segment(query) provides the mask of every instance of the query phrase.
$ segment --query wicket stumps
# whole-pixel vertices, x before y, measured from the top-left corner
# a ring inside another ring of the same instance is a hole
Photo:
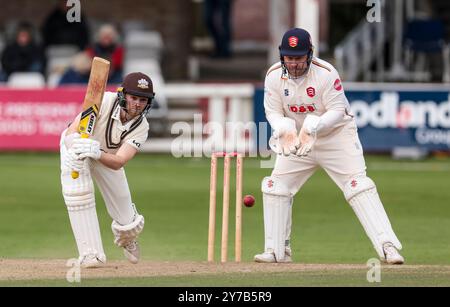
[[[238,153],[213,153],[211,157],[210,190],[209,219],[208,250],[208,262],[214,262],[214,256],[215,225],[216,213],[217,176],[217,164],[218,158],[224,158],[223,200],[222,229],[221,254],[221,263],[227,262],[228,238],[229,210],[230,176],[230,166],[232,157],[236,157],[236,218],[235,249],[235,261],[240,263],[241,259],[242,227],[242,188],[243,166],[243,155]]]

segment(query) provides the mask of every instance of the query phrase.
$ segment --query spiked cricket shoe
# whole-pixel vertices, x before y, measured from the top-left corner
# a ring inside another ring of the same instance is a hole
[[[103,267],[106,263],[106,256],[104,255],[92,254],[88,254],[81,257],[80,258],[79,262],[81,267],[84,268],[96,268]]]
[[[140,249],[137,241],[132,241],[123,247],[125,256],[131,263],[136,264],[139,262],[140,256]]]
[[[285,251],[285,258],[282,260],[277,261],[277,260],[273,251],[273,249],[269,249],[263,253],[262,254],[258,254],[254,256],[254,261],[260,263],[278,263],[276,262],[285,263],[291,263],[292,261],[291,254],[291,250],[288,246]]]
[[[404,263],[404,259],[400,254],[397,249],[392,243],[388,242],[383,245],[383,249],[385,256],[385,262],[388,264],[402,264]]]

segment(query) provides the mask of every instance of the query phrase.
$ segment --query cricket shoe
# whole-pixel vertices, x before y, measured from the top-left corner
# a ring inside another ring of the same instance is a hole
[[[254,261],[260,263],[278,263],[276,262],[283,263],[291,263],[292,261],[291,255],[291,251],[290,247],[286,247],[285,252],[285,258],[282,260],[277,261],[277,260],[273,251],[273,249],[267,249],[264,253],[255,255],[254,257]]]
[[[81,267],[84,268],[96,268],[103,267],[106,263],[106,256],[103,254],[100,255],[91,253],[80,257],[79,262]]]
[[[136,264],[139,262],[140,256],[140,249],[137,241],[133,240],[125,246],[123,248],[124,254],[125,256],[131,263]]]
[[[388,243],[383,244],[383,249],[385,256],[385,262],[388,264],[402,264],[404,263],[404,259],[400,254],[397,249],[392,243],[388,242]]]

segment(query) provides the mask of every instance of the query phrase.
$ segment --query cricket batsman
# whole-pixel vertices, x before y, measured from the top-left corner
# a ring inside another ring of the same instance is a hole
[[[303,29],[293,28],[286,32],[279,47],[281,62],[275,64],[268,70],[265,80],[265,91],[264,106],[267,119],[274,130],[269,145],[278,155],[271,176],[263,179],[262,183],[265,241],[265,252],[255,255],[254,260],[259,263],[292,262],[290,244],[292,205],[294,196],[319,167],[323,168],[342,191],[363,227],[380,259],[389,264],[403,264],[404,260],[399,251],[402,247],[392,228],[374,183],[366,174],[366,167],[361,144],[358,136],[356,123],[350,112],[350,108],[338,73],[332,65],[318,58],[314,57],[310,34]]]
[[[149,126],[145,116],[146,112],[150,109],[154,96],[152,80],[145,74],[137,72],[129,74],[125,77],[122,85],[117,92],[105,92],[104,94],[93,134],[88,138],[81,138],[77,131],[80,120],[81,114],[77,116],[67,129],[62,134],[60,144],[62,193],[67,207],[71,225],[79,252],[79,260],[82,267],[99,267],[106,262],[96,210],[93,180],[94,179],[102,195],[109,214],[112,219],[112,231],[115,238],[114,243],[123,248],[124,254],[131,263],[138,263],[140,256],[140,252],[137,239],[144,226],[144,217],[139,214],[132,200],[125,172],[123,167],[133,158],[147,138]],[[75,179],[70,175],[74,170],[80,175]]]

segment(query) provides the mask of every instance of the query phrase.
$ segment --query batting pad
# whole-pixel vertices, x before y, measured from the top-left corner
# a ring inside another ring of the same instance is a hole
[[[94,186],[88,169],[81,170],[78,178],[74,180],[71,176],[71,170],[66,168],[64,161],[66,158],[66,148],[62,143],[61,150],[61,175],[62,193],[67,207],[71,225],[75,238],[80,256],[80,258],[90,254],[95,255],[99,259],[107,261],[103,249],[99,225],[95,205]]]
[[[120,247],[125,247],[129,243],[136,239],[137,239],[138,235],[143,231],[145,221],[142,215],[137,214],[133,222],[127,225],[121,225],[114,220],[111,225],[113,234],[115,235],[115,239],[114,243]]]
[[[291,224],[292,202],[292,197],[287,187],[279,179],[271,177],[265,177],[262,182],[263,203],[264,211],[265,246],[265,250],[273,249],[277,262],[283,262],[285,257],[285,249],[289,244],[289,240]]]
[[[383,243],[391,242],[399,251],[402,247],[393,230],[378,194],[374,183],[369,177],[357,177],[349,181],[344,188],[344,193],[345,197],[353,209],[380,258],[384,260]]]

